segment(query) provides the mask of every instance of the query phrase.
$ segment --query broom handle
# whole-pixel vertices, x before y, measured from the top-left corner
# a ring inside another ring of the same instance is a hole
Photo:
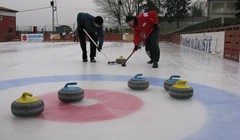
[[[87,35],[90,40],[95,44],[96,48],[98,48],[98,45],[96,43],[87,32],[84,28],[83,30]],[[110,63],[111,62],[110,59],[105,55],[107,54],[105,54],[101,51],[100,51]]]

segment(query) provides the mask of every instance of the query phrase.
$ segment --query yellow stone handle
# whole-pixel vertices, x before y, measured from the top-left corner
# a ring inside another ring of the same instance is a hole
[[[186,85],[187,81],[185,80],[178,80],[173,86],[173,87],[178,88],[190,88],[190,86]]]
[[[119,56],[118,60],[119,59],[123,59],[123,56]]]
[[[16,100],[16,102],[21,103],[31,103],[39,101],[39,99],[35,97],[31,97],[34,96],[32,94],[28,92],[24,92],[21,97]]]
[[[21,97],[26,98],[28,96],[32,97],[33,95],[32,94],[28,92],[24,92]]]

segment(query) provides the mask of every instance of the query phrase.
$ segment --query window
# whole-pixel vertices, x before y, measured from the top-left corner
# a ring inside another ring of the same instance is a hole
[[[213,3],[212,4],[212,13],[224,13],[224,2],[215,2]]]
[[[227,6],[226,11],[228,13],[236,13],[237,11],[236,12],[236,8],[235,4],[237,3],[233,2],[227,2]]]
[[[236,10],[236,8],[235,3],[237,2],[213,2],[212,5],[212,13],[218,14],[218,13],[222,14],[220,13],[231,13],[229,14],[234,13],[238,12]]]

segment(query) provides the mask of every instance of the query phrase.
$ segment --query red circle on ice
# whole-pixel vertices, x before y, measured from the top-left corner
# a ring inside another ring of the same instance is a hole
[[[58,98],[58,93],[54,92],[38,96],[44,101],[45,107],[44,111],[39,117],[46,120],[66,122],[92,122],[96,121],[109,120],[124,117],[140,109],[143,104],[142,100],[135,96],[127,93],[105,90],[84,90],[85,95],[82,101],[74,103],[67,103],[61,102]],[[90,100],[95,102],[88,104],[81,104],[86,100]]]

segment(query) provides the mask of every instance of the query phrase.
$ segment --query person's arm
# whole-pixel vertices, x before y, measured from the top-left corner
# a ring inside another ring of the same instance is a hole
[[[98,36],[99,40],[97,41],[99,41],[99,45],[98,46],[101,51],[102,49],[102,48],[104,41],[104,34],[103,27],[101,27],[98,31]]]
[[[134,47],[133,51],[134,51],[138,50],[140,42],[142,39],[140,35],[140,31],[136,30],[134,30]]]
[[[138,46],[141,40],[140,32],[138,30],[134,30],[134,45],[137,46]]]
[[[148,14],[149,14],[149,18],[152,24],[158,24],[158,19],[157,12],[155,11],[149,11]]]

